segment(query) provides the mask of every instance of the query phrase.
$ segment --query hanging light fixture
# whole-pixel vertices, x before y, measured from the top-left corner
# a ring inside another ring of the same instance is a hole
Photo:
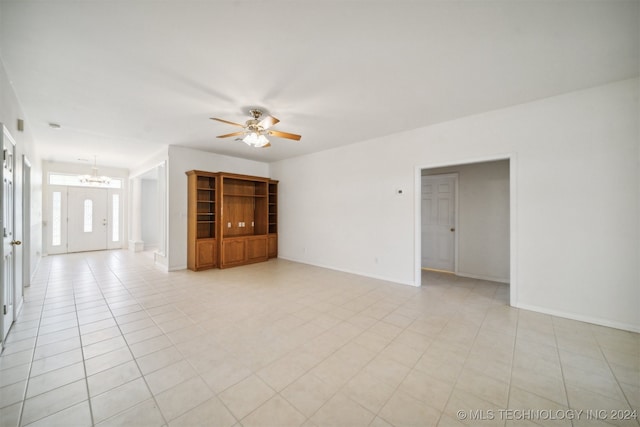
[[[92,173],[89,175],[81,175],[77,178],[79,178],[80,182],[92,185],[105,185],[111,182],[111,178],[107,176],[98,176],[98,169],[96,165],[96,157],[94,154],[94,164],[92,168]]]
[[[251,131],[243,138],[243,142],[250,146],[259,148],[268,145],[269,141],[262,132],[258,131],[259,132]]]

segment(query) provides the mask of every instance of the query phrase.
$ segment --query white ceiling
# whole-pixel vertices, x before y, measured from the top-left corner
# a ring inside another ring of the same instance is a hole
[[[0,55],[43,159],[71,162],[98,155],[98,165],[133,167],[169,143],[256,160],[273,161],[338,146],[639,75],[639,1],[481,1],[315,1],[227,0],[193,1],[66,1],[0,0]],[[214,138],[238,129],[208,119],[213,116],[244,123],[249,107],[262,107],[282,121],[274,129],[303,135],[301,142],[274,138],[270,149],[253,149],[235,140]],[[61,130],[50,129],[48,122],[61,124]]]

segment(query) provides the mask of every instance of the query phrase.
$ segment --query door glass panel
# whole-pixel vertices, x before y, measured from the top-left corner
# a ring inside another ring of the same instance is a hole
[[[93,214],[93,204],[92,200],[88,199],[85,199],[84,204],[84,233],[88,233],[92,232]]]
[[[61,192],[53,192],[52,221],[52,240],[51,242],[52,246],[61,246],[61,227],[62,223],[61,218]]]
[[[112,241],[115,242],[119,241],[119,195],[115,193],[112,197]]]

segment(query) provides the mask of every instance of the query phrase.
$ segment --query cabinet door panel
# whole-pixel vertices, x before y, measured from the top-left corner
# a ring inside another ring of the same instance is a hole
[[[258,238],[251,238],[247,239],[247,257],[248,261],[255,261],[267,259],[268,249],[267,241],[266,237],[260,237]]]
[[[223,257],[222,261],[223,265],[228,265],[241,263],[245,261],[245,241],[246,240],[242,239],[233,240],[229,240],[223,241],[222,253]]]
[[[268,238],[268,254],[269,258],[273,258],[277,257],[277,235],[273,234],[270,234]]]
[[[208,268],[216,266],[216,245],[215,240],[208,240],[206,241],[198,241],[196,244],[196,269]]]

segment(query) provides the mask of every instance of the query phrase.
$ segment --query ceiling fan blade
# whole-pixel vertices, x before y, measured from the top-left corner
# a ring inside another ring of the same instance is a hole
[[[272,146],[270,145],[272,144],[268,143],[267,144],[261,147],[262,148],[267,148]]]
[[[229,121],[223,119],[215,118],[211,118],[211,120],[214,120],[228,124],[240,127],[245,127],[244,125]]]
[[[217,136],[217,138],[225,138],[235,136],[244,135],[245,132],[243,131],[238,131],[240,132],[236,132],[222,135]]]
[[[277,137],[290,139],[298,141],[301,139],[301,135],[294,134],[290,133],[273,130],[267,132],[269,135]]]
[[[280,121],[276,118],[272,116],[266,116],[265,118],[261,120],[258,124],[259,127],[260,125],[263,129],[267,129],[276,124]]]

